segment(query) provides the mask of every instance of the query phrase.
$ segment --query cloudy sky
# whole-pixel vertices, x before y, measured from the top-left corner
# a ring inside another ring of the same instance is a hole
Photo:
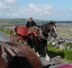
[[[32,18],[37,19],[52,20],[72,20],[72,0],[0,0],[0,18],[25,18],[34,17]]]

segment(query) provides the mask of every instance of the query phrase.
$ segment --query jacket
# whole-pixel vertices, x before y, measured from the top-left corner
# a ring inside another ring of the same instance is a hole
[[[30,22],[28,21],[26,25],[26,27],[29,27],[36,26],[36,23],[34,21]]]

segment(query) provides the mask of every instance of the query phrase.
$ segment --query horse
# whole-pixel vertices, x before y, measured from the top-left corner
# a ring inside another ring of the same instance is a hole
[[[47,61],[50,61],[50,57],[48,56],[48,54],[47,54],[47,37],[49,36],[47,34],[43,33],[42,29],[38,27],[33,27],[33,28],[31,27],[32,29],[31,29],[32,32],[35,32],[35,35],[32,33],[29,36],[30,37],[30,40],[29,41],[30,43],[29,43],[30,46],[32,46],[32,49],[34,47],[34,49],[39,58],[40,57],[43,56],[46,57],[46,59]],[[32,31],[33,29],[34,31]],[[30,31],[29,31],[30,32]],[[33,46],[32,45],[33,45]]]
[[[26,46],[24,46],[21,44],[17,43],[5,42],[1,42],[0,45],[0,68],[42,68],[42,64],[38,57],[36,55],[32,50],[32,49]]]
[[[53,45],[55,45],[55,41],[57,37],[57,34],[55,22],[51,21],[49,23],[45,24],[44,24],[40,26],[42,30],[45,34],[48,34],[48,40],[49,42],[51,38],[51,41],[52,39]]]

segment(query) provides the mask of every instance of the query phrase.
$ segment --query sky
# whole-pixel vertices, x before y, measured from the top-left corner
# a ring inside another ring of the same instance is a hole
[[[72,0],[0,0],[0,18],[26,18],[33,17],[34,19],[47,20],[62,21],[72,21]]]

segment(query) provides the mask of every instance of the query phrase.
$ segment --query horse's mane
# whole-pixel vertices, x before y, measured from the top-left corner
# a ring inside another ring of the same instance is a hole
[[[10,62],[8,64],[7,68],[33,68],[26,58],[24,57],[18,57],[16,56],[12,58],[14,59]]]

